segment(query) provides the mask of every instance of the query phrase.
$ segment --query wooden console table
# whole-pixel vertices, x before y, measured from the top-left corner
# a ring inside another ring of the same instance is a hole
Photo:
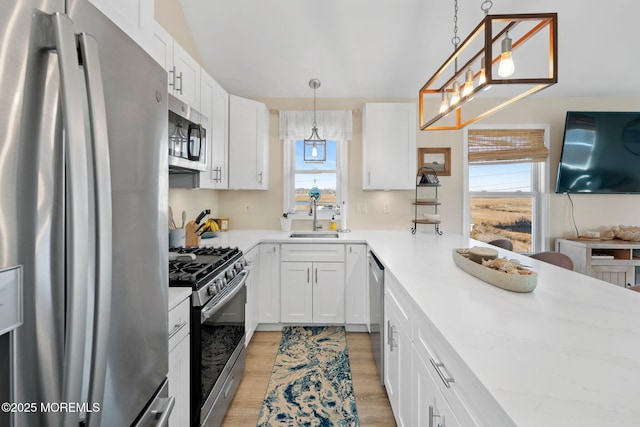
[[[606,281],[619,286],[630,287],[640,283],[636,283],[636,269],[640,267],[640,242],[630,242],[622,240],[596,240],[577,238],[579,239],[556,239],[555,243],[556,251],[568,255],[574,263],[574,271]]]

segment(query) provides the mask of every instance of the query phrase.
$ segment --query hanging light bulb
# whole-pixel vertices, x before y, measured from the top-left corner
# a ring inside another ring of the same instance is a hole
[[[508,37],[508,32],[507,32],[502,42],[502,51],[498,71],[498,76],[505,78],[510,76],[515,72],[515,67],[512,56],[512,39]]]
[[[313,158],[317,157],[318,151],[317,152],[316,142],[313,142],[313,144],[311,154]]]
[[[468,96],[472,93],[474,88],[473,81],[473,72],[469,69],[468,69],[465,75],[465,81],[462,92],[462,97],[464,97]]]
[[[484,55],[481,59],[481,67],[480,74],[478,82],[478,86],[479,86],[486,83],[485,64],[485,59]]]
[[[450,102],[451,107],[452,106],[457,104],[460,100],[460,86],[458,82],[456,80],[453,85],[453,90]]]
[[[443,113],[449,108],[448,99],[446,91],[443,90],[442,93],[442,100],[440,106],[439,113]]]

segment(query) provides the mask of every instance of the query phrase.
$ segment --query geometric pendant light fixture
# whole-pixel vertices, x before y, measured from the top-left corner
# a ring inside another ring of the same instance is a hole
[[[481,7],[486,16],[462,43],[457,43],[457,37],[454,33],[454,52],[424,85],[419,92],[419,116],[421,130],[452,130],[459,129],[498,111],[523,98],[557,83],[558,79],[558,64],[557,13],[542,13],[503,15],[488,15],[492,2],[486,0]]]
[[[316,89],[320,87],[321,83],[319,79],[314,79],[309,80],[309,86],[313,89],[314,101],[313,125],[310,137],[304,140],[304,162],[309,163],[320,163],[326,161],[326,140],[320,138],[317,132],[316,111]]]

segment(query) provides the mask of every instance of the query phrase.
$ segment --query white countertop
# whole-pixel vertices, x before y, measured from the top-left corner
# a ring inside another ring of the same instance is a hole
[[[204,245],[238,246],[245,252],[261,242],[367,242],[386,267],[386,273],[394,276],[514,422],[517,426],[640,426],[640,408],[636,400],[640,393],[640,293],[635,292],[523,256],[513,255],[538,272],[538,287],[531,293],[520,294],[503,290],[481,281],[455,266],[451,249],[479,245],[476,241],[449,234],[438,236],[432,231],[418,232],[415,236],[408,231],[357,231],[341,234],[339,239],[291,239],[288,232],[272,230],[233,230],[203,241]],[[499,248],[501,257],[507,252]]]

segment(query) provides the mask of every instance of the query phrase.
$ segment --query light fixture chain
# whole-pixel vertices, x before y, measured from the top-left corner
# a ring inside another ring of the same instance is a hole
[[[493,2],[490,0],[485,0],[481,5],[481,10],[483,10],[486,16],[489,12],[493,5]]]
[[[454,20],[453,18],[454,26],[454,36],[451,40],[452,44],[454,45],[454,49],[458,49],[457,48],[460,42],[460,38],[457,36],[458,28],[457,22],[458,20],[458,0],[454,0]]]

